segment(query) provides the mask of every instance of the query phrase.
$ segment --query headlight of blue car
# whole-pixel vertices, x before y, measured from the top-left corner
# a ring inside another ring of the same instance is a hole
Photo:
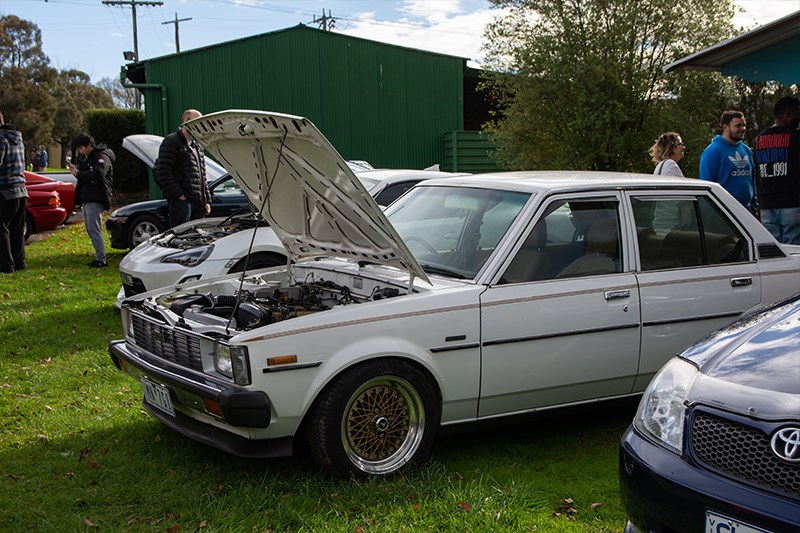
[[[201,263],[212,253],[214,246],[212,245],[202,247],[194,248],[172,254],[163,258],[161,262],[168,263],[176,263],[184,266],[191,267],[195,266]]]
[[[655,376],[645,391],[638,408],[634,423],[636,428],[644,434],[672,451],[680,453],[682,445],[684,428],[685,400],[688,392],[698,372],[697,367],[681,358],[672,358]]]

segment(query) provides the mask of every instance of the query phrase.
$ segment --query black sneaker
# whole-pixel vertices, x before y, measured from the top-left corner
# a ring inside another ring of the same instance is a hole
[[[94,260],[92,262],[87,265],[94,268],[108,267],[108,263],[104,261]]]

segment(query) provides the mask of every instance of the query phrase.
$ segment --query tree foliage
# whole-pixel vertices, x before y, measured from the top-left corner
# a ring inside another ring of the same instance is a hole
[[[72,140],[85,129],[84,114],[89,109],[114,107],[112,96],[102,88],[92,84],[89,75],[79,70],[71,69],[59,71],[50,66],[50,61],[42,49],[41,30],[33,23],[10,14],[0,18],[0,107],[6,119],[22,132],[26,145],[31,146],[56,142],[62,145],[62,158],[68,153]]]
[[[695,122],[707,129],[709,120],[716,119],[731,83],[717,75],[665,75],[661,67],[688,54],[720,42],[734,33],[731,22],[734,11],[732,0],[690,0],[679,4],[656,0],[490,0],[505,13],[488,26],[485,39],[489,73],[486,85],[502,110],[486,128],[499,140],[499,162],[511,168],[561,168],[630,171],[650,171],[647,150],[659,133],[666,130],[691,130],[690,138],[695,137]]]
[[[118,78],[113,78],[107,77],[101,79],[96,85],[103,89],[112,99],[115,107],[125,109],[137,109],[137,90],[135,89],[124,87]]]

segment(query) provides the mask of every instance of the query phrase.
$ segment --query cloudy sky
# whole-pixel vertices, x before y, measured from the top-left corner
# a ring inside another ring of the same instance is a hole
[[[469,58],[472,66],[479,66],[483,28],[495,13],[485,0],[164,0],[162,6],[137,6],[137,31],[140,58],[145,59],[175,53],[175,18],[182,51],[303,24],[316,25],[311,21],[329,12],[335,20],[333,30],[375,40]],[[131,6],[106,5],[100,0],[0,0],[0,15],[14,15],[34,23],[41,29],[44,51],[57,69],[77,68],[90,74],[94,81],[107,77],[118,77],[125,50],[134,50]],[[800,8],[799,0],[735,0],[744,11],[733,20],[737,26],[750,28],[773,21]]]

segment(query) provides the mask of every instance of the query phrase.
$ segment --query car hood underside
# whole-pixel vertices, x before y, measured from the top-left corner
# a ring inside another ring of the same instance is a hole
[[[330,256],[397,267],[427,281],[427,276],[378,206],[337,151],[310,121],[301,117],[261,111],[229,110],[200,117],[185,124],[192,136],[229,170],[244,192],[268,222],[295,261],[307,258]]]

